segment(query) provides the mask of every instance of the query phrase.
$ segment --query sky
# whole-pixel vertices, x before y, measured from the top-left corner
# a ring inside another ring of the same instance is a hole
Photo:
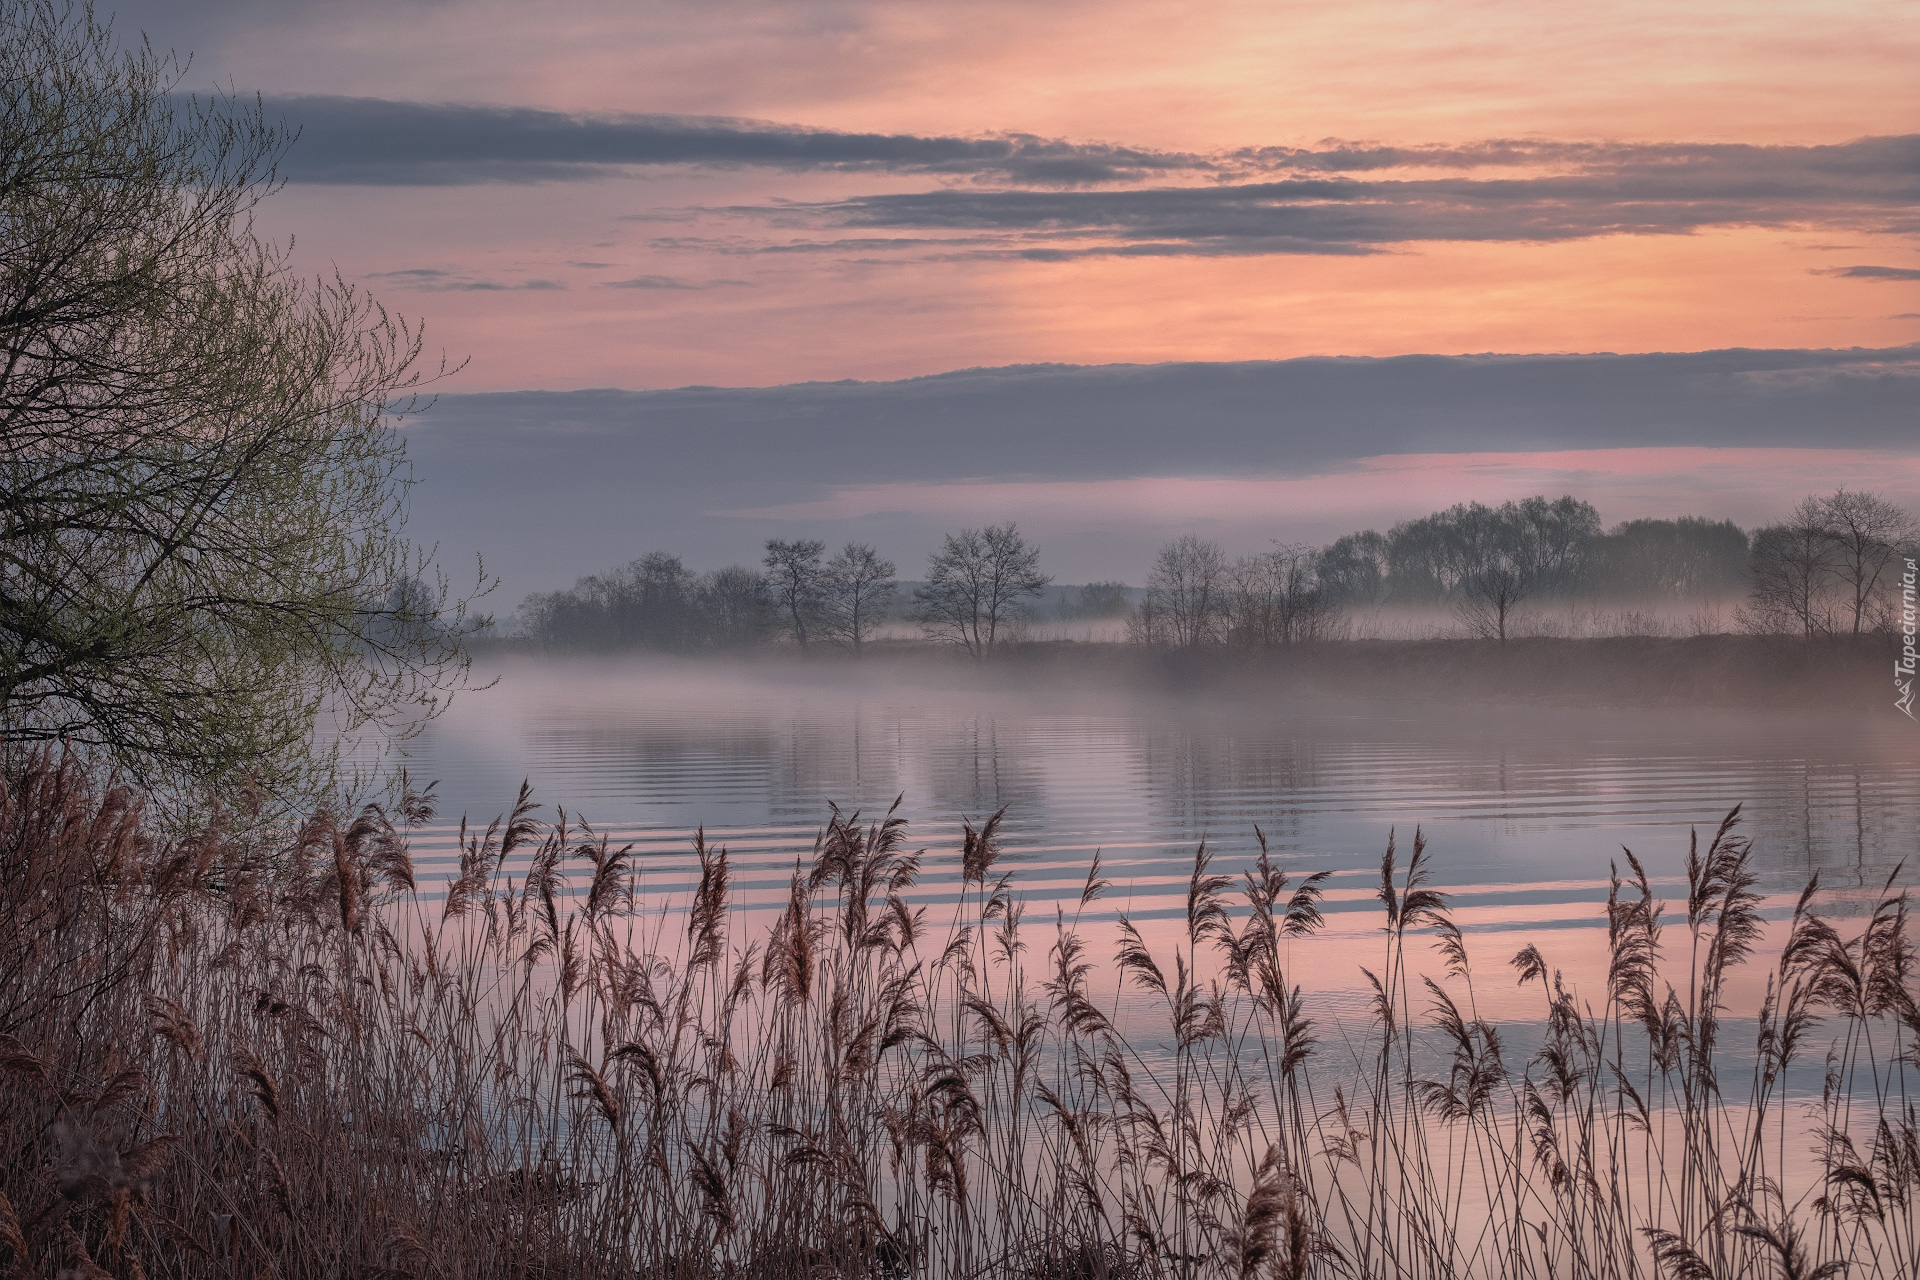
[[[1066,581],[1141,580],[1159,545],[1186,532],[1220,540],[1233,554],[1263,550],[1274,540],[1318,543],[1469,500],[1491,502],[1572,491],[1594,503],[1607,521],[1696,513],[1760,526],[1806,491],[1868,487],[1920,505],[1920,451],[1913,448],[1917,353],[1899,348],[1837,352],[1737,351],[1656,355],[1347,357],[1119,366],[1024,366],[883,382],[829,382],[762,388],[497,393],[448,397],[409,427],[409,449],[424,480],[413,497],[416,518],[452,548],[485,548],[507,602],[632,558],[634,547],[674,549],[699,568],[755,560],[768,537],[867,541],[913,576],[945,530],[1015,520],[1043,548],[1042,566]]]
[[[611,4],[398,0],[158,0],[120,7],[119,25],[194,57],[182,84],[261,96],[269,114],[298,130],[261,228],[294,239],[301,269],[339,272],[426,327],[430,347],[466,364],[440,387],[450,399],[498,393],[903,381],[972,368],[1268,361],[1414,355],[1876,350],[1898,378],[1920,340],[1920,31],[1911,2],[1546,4],[1483,0],[1256,3],[723,0]],[[1197,463],[1168,422],[1165,447],[1119,478],[1169,526],[1211,518],[1219,494],[1189,481],[1278,482],[1316,474],[1299,458],[1256,449]],[[1471,434],[1438,426],[1367,465],[1434,478],[1420,491],[1460,500],[1540,472],[1539,457],[1460,470]],[[1715,485],[1682,487],[1732,514],[1790,500],[1793,468],[1733,456],[1720,440]],[[747,545],[747,509],[831,522],[814,493],[701,508],[701,520],[741,536],[686,543],[690,560]],[[1070,405],[1039,429],[1088,458],[1103,452],[1101,422]],[[984,486],[1031,482],[1019,453],[979,457],[963,480]],[[1615,423],[1557,434],[1561,451],[1624,448]],[[552,562],[547,579],[608,567],[583,523],[577,563]],[[1823,424],[1808,420],[1782,448],[1825,448]],[[563,495],[562,481],[514,476],[530,497]],[[957,477],[933,468],[889,482],[952,484]],[[1854,474],[1837,454],[1804,472]],[[1079,556],[1060,572],[1092,576],[1097,557]],[[1275,516],[1273,536],[1313,521]],[[486,418],[480,400],[444,420]],[[1675,453],[1673,477],[1704,474]]]

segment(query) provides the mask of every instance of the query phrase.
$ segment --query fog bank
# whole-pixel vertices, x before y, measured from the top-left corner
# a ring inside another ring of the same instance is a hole
[[[657,547],[671,547],[695,565],[752,562],[768,536],[858,539],[888,548],[908,575],[945,528],[1016,518],[1042,542],[1046,568],[1064,582],[1127,576],[1172,532],[1200,530],[1256,550],[1270,537],[1325,537],[1466,499],[1584,486],[1608,520],[1675,512],[1693,498],[1703,514],[1751,522],[1832,476],[1897,494],[1914,485],[1914,395],[1920,348],[1747,351],[1641,355],[1421,356],[1095,367],[1033,366],[972,370],[894,382],[809,383],[778,387],[448,395],[405,427],[420,483],[413,493],[413,531],[455,561],[481,551],[501,578],[504,603]]]

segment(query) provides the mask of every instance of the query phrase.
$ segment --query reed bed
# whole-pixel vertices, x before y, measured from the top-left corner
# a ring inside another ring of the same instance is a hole
[[[1322,876],[1290,877],[1264,853],[1234,881],[1196,852],[1178,936],[1162,943],[1121,919],[1117,954],[1095,959],[1073,913],[1031,922],[998,862],[998,817],[961,832],[956,906],[909,905],[926,865],[899,819],[833,814],[770,926],[733,910],[727,851],[699,842],[699,889],[670,912],[646,901],[626,851],[566,816],[541,822],[528,795],[485,831],[464,831],[458,875],[444,886],[416,880],[406,831],[430,815],[430,795],[278,828],[241,805],[185,838],[159,835],[133,792],[49,757],[12,776],[0,801],[0,1263],[21,1275],[236,1277],[1676,1277],[1680,1279],[1920,1275],[1920,1126],[1908,1094],[1919,1031],[1906,891],[1889,887],[1845,933],[1823,918],[1811,883],[1770,949],[1737,811],[1689,850],[1687,901],[1662,905],[1631,854],[1605,908],[1610,961],[1604,991],[1574,992],[1533,946],[1483,976],[1448,908],[1423,840],[1385,851],[1371,1019],[1334,1029],[1290,970],[1311,958]],[[1477,1009],[1477,981],[1539,988],[1538,1048],[1521,1061]],[[1726,1051],[1729,980],[1744,965],[1767,971],[1748,1067]],[[1119,980],[1147,1000],[1150,1017],[1100,996]],[[1088,908],[1106,888],[1096,859],[1077,901]]]

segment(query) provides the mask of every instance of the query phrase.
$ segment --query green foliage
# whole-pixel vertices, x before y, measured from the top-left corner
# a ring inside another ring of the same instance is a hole
[[[249,215],[274,184],[273,161],[286,142],[253,105],[178,95],[179,66],[143,48],[122,52],[89,10],[27,0],[0,4],[0,519],[0,718],[11,741],[59,738],[100,749],[138,778],[183,783],[247,776],[271,789],[295,792],[326,781],[333,755],[312,742],[323,709],[340,732],[400,732],[460,681],[465,608],[400,535],[408,473],[392,413],[412,409],[421,335],[338,279],[306,284],[289,273],[284,250],[255,236]]]

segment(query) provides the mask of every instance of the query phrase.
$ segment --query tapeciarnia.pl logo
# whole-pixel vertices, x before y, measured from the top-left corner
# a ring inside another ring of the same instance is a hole
[[[1901,578],[1901,627],[1903,643],[1901,654],[1895,665],[1897,697],[1895,707],[1912,719],[1916,718],[1914,712],[1914,678],[1916,667],[1916,626],[1916,559],[1906,557],[1904,571]]]

